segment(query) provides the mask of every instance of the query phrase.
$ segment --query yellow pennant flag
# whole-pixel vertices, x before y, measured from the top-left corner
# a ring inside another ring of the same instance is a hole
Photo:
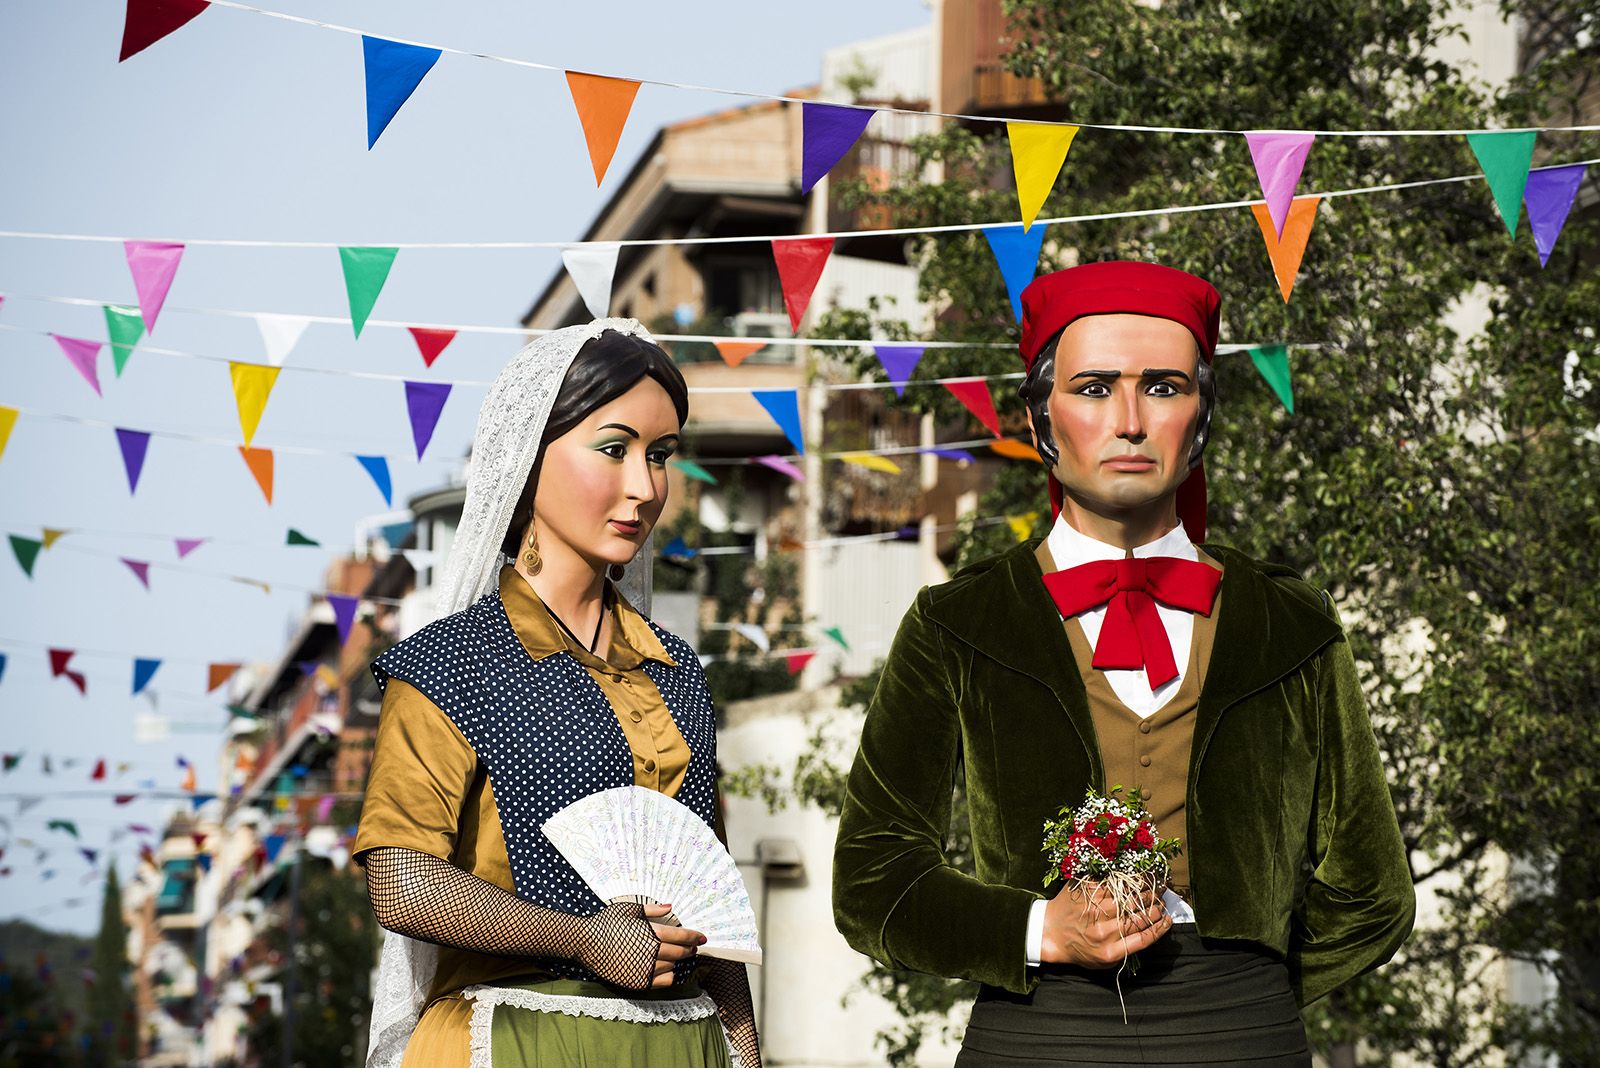
[[[280,370],[278,367],[230,361],[230,370],[245,446],[250,444]]]
[[[6,407],[0,407],[0,456],[3,456],[6,445],[19,413],[17,409]]]
[[[65,529],[42,528],[42,540],[44,549],[49,550],[55,543],[55,542],[69,532]]]
[[[1029,229],[1052,189],[1079,127],[1072,125],[1051,125],[1021,122],[1008,122],[1007,127],[1024,232]]]
[[[899,474],[903,471],[897,464],[883,456],[866,453],[845,453],[838,456],[840,460],[872,470],[892,474]]]
[[[1007,516],[1006,520],[1018,542],[1026,541],[1030,536],[1039,513],[1035,511],[1020,515]]]

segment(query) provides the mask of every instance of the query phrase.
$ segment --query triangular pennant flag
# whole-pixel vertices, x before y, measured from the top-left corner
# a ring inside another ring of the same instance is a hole
[[[1289,412],[1294,411],[1292,386],[1286,346],[1282,344],[1253,346],[1247,350],[1257,370],[1279,398]]]
[[[130,569],[148,591],[150,587],[148,574],[150,566],[148,562],[139,561],[126,558],[120,558],[123,563]]]
[[[785,660],[787,668],[789,674],[794,675],[799,674],[816,654],[814,650],[798,652],[785,654]]]
[[[180,783],[180,789],[193,794],[197,788],[197,776],[196,769],[190,765],[185,767],[185,772]],[[203,870],[209,870],[210,854],[201,853],[196,857]]]
[[[833,237],[813,237],[809,238],[772,240],[771,244],[786,308],[793,331],[798,332],[800,322],[808,306],[834,244]]]
[[[131,495],[136,491],[146,456],[151,435],[147,432],[123,428],[114,428],[123,461]]]
[[[239,451],[261,490],[269,506],[272,502],[274,475],[274,456],[272,450],[240,446]]]
[[[392,506],[393,501],[392,492],[392,483],[386,458],[382,456],[359,456],[355,457],[377,486],[384,498],[386,503]]]
[[[363,35],[368,145],[369,150],[440,57],[441,50]]]
[[[74,821],[66,819],[52,819],[47,822],[47,830],[58,830],[68,834],[74,838],[79,838],[79,831]]]
[[[137,696],[147,687],[161,665],[162,661],[158,659],[137,658],[134,662],[132,690],[132,695]]]
[[[1467,139],[1489,184],[1495,203],[1510,235],[1514,238],[1525,187],[1528,180],[1537,131],[1487,132],[1468,134]]]
[[[263,340],[268,363],[274,367],[282,366],[286,358],[294,348],[309,324],[309,319],[303,316],[263,313],[256,313],[254,317]]]
[[[620,246],[615,244],[595,244],[562,249],[562,260],[591,315],[596,319],[608,317],[614,276]]]
[[[339,250],[354,333],[358,339],[386,281],[398,252],[398,247],[341,247]]]
[[[679,469],[689,478],[709,484],[714,485],[718,484],[718,480],[703,467],[689,460],[681,458],[673,458],[668,465]]]
[[[124,61],[180,28],[209,7],[209,0],[128,0],[119,62]]]
[[[230,371],[244,442],[249,445],[258,426],[260,419],[280,371],[279,367],[230,361]]]
[[[120,806],[126,805],[137,799],[138,794],[119,794],[113,796],[114,803]]]
[[[987,381],[983,377],[946,380],[943,384],[962,404],[968,408],[995,437],[999,437],[1001,432],[999,422]]]
[[[124,242],[126,258],[134,280],[140,311],[147,333],[153,333],[155,323],[170,289],[184,251],[184,245],[180,243],[129,240]]]
[[[790,461],[777,455],[755,456],[755,462],[781,473],[796,481],[805,481],[804,473]]]
[[[105,758],[98,758],[90,776],[90,781],[103,781],[107,775],[107,764]]]
[[[1020,225],[984,227],[982,231],[989,244],[1006,285],[1015,319],[1019,324],[1022,318],[1021,291],[1032,281],[1037,269],[1038,260],[1047,228],[1042,225],[1039,231],[1026,230]]]
[[[1270,217],[1264,205],[1258,204],[1252,205],[1252,210],[1261,231],[1269,253],[1269,258],[1284,301],[1289,301],[1314,223],[1320,196],[1296,197],[1290,207],[1282,238],[1275,233]]]
[[[798,391],[794,389],[775,390],[753,390],[752,395],[778,424],[798,452],[804,454],[805,448],[798,403]]]
[[[847,651],[850,651],[850,644],[846,641],[841,627],[833,626],[824,629],[823,633]]]
[[[757,646],[763,652],[770,652],[770,639],[761,627],[752,623],[735,623],[731,625],[735,631]]]
[[[359,604],[359,598],[345,595],[327,594],[326,599],[333,612],[341,646],[348,640]]]
[[[0,407],[0,456],[3,456],[9,437],[16,422],[19,413],[18,409],[7,407]]]
[[[457,330],[410,327],[409,331],[413,337],[426,366],[431,367],[435,360],[457,335]]]
[[[739,367],[747,357],[767,346],[765,342],[723,341],[714,342],[715,348],[729,367]]]
[[[68,533],[66,529],[47,528],[42,528],[42,536],[43,546],[46,551],[50,550],[57,541]]]
[[[874,346],[874,351],[889,380],[893,385],[897,396],[903,396],[906,385],[925,352],[925,347],[918,345],[897,345],[881,344]]]
[[[963,449],[950,449],[933,447],[924,450],[942,458],[964,464],[975,462],[976,456],[972,453]],[[998,443],[991,443],[991,449]]]
[[[892,474],[901,474],[903,469],[886,457],[877,454],[856,452],[858,453],[840,453],[837,458],[845,462],[872,470]]]
[[[636,81],[568,71],[566,77],[589,152],[597,186],[601,184],[614,155],[640,84]]]
[[[806,194],[835,165],[860,137],[875,112],[870,108],[811,102],[802,102],[803,149],[802,154],[802,194]]]
[[[184,558],[207,540],[204,538],[178,538],[174,539],[178,555],[180,560]]]
[[[995,454],[1012,459],[1027,460],[1037,463],[1043,463],[1040,455],[1034,447],[1024,442],[1015,439],[1003,438],[989,443],[989,449]]]
[[[698,555],[697,551],[687,545],[681,536],[675,538],[660,550],[660,555],[669,559],[684,561],[692,559]]]
[[[33,569],[38,555],[44,544],[40,541],[16,535],[9,535],[10,543],[19,565],[30,579],[33,574]]]
[[[1534,171],[1529,174],[1524,190],[1530,224],[1542,267],[1546,265],[1569,213],[1585,174],[1587,164],[1573,164]],[[0,448],[3,448],[3,431],[0,431]]]
[[[451,384],[405,381],[406,402],[418,460],[420,461],[433,434],[444,405],[451,391]]]
[[[93,340],[74,338],[51,334],[58,344],[69,361],[94,390],[99,395],[103,395],[97,373],[97,358],[103,343]]]
[[[1007,122],[1007,129],[1021,214],[1023,231],[1028,231],[1052,190],[1079,127],[1066,124],[1056,125],[1020,122]]]
[[[320,545],[320,543],[297,530],[293,528],[289,528],[287,535],[286,544],[290,546],[310,546],[315,547]]]
[[[26,751],[14,753],[7,753],[3,754],[3,764],[0,764],[4,772],[8,773],[14,769],[20,762]]]
[[[213,692],[229,680],[239,669],[242,665],[238,663],[211,663],[208,667],[207,693]]]
[[[1245,134],[1256,172],[1276,234],[1281,238],[1288,218],[1289,209],[1315,135],[1310,133],[1257,131]]]
[[[144,335],[145,327],[138,309],[105,304],[104,311],[109,339],[112,346],[115,374],[120,377],[135,346]]]
[[[69,664],[76,651],[63,649],[49,649],[48,653],[52,677],[66,677],[79,689],[80,693],[86,696],[86,679],[83,673],[69,670]]]
[[[0,679],[3,679],[4,674],[7,661],[7,657],[4,653],[0,653]],[[10,771],[12,764],[9,754],[6,758],[5,770]]]

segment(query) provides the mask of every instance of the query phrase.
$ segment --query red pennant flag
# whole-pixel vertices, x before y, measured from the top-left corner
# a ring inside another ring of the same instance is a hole
[[[969,409],[994,436],[999,437],[1001,433],[998,418],[986,380],[982,378],[948,379],[943,383],[949,391]]]
[[[137,798],[138,794],[120,794],[114,796],[114,803],[120,806],[128,804]]]
[[[789,675],[799,674],[816,654],[815,650],[786,654],[785,659]]]
[[[214,691],[223,684],[237,672],[242,665],[238,663],[213,663],[208,666],[208,674],[207,693]]]
[[[262,491],[269,506],[272,505],[274,472],[274,456],[271,450],[240,445],[239,451]]]
[[[209,0],[128,0],[119,62],[124,61],[182,27],[209,7]]]
[[[86,679],[83,673],[69,670],[68,665],[75,654],[75,650],[57,649],[48,649],[52,677],[67,677],[79,689],[80,693],[86,696]]]
[[[451,342],[458,332],[454,330],[410,327],[409,331],[415,340],[425,364],[430,367],[440,354]]]
[[[772,240],[772,249],[792,330],[797,331],[834,243],[833,237]]]
[[[90,777],[90,781],[102,781],[106,778],[107,772],[106,760],[100,757],[97,761]]]

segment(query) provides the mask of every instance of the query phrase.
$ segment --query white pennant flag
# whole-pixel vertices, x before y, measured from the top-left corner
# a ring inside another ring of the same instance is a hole
[[[413,569],[419,571],[427,567],[435,566],[438,562],[439,554],[433,550],[409,549],[401,549],[401,553]]]
[[[295,346],[307,327],[310,320],[301,316],[261,313],[254,316],[263,339],[268,362],[273,366],[282,366],[285,359]]]
[[[598,319],[608,317],[613,282],[620,246],[600,244],[562,249],[563,262],[591,315]]]
[[[17,798],[18,806],[17,815],[23,815],[41,803],[43,798],[39,796],[21,796]]]
[[[753,623],[737,623],[732,625],[736,631],[756,645],[765,653],[770,652],[770,641],[763,629]]]

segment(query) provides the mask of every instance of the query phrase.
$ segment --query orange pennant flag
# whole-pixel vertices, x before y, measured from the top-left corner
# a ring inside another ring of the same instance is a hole
[[[749,356],[765,346],[765,342],[720,341],[714,343],[717,350],[729,367],[737,367]]]
[[[274,456],[272,450],[241,446],[239,450],[261,489],[269,506],[272,504],[274,472]]]
[[[636,81],[567,71],[566,76],[587,144],[598,188],[601,183],[615,152],[640,84]]]
[[[213,663],[208,666],[208,676],[207,693],[214,691],[230,679],[239,669],[242,665],[238,663]]]
[[[1004,438],[989,443],[989,447],[992,452],[1007,458],[1029,460],[1042,463],[1042,458],[1034,447],[1020,440],[1009,438]]]
[[[1292,202],[1279,239],[1266,204],[1252,204],[1252,211],[1261,230],[1284,302],[1289,301],[1307,245],[1320,201],[1320,196],[1296,197]]]

